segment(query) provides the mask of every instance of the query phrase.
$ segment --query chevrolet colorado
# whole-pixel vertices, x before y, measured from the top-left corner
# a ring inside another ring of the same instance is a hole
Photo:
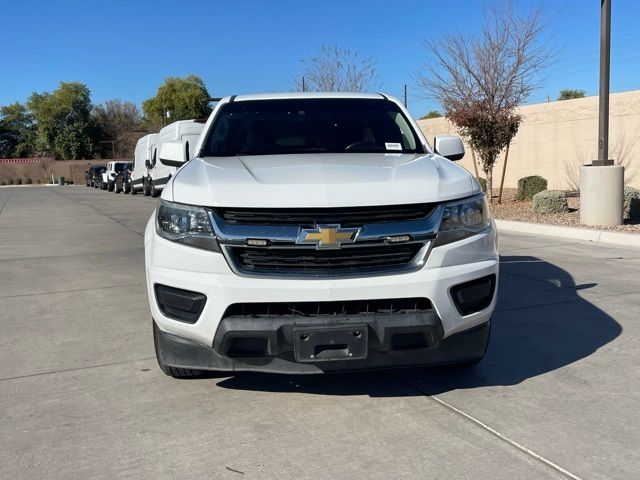
[[[436,137],[432,148],[402,104],[385,94],[293,93],[232,96],[219,101],[194,146],[182,140],[164,142],[157,153],[163,165],[180,167],[167,184],[145,230],[146,276],[157,360],[164,374],[186,378],[207,371],[262,371],[284,373],[317,373],[333,371],[444,364],[471,365],[481,360],[488,345],[491,317],[496,301],[498,266],[497,235],[479,184],[468,172],[453,162],[465,154],[459,137]]]

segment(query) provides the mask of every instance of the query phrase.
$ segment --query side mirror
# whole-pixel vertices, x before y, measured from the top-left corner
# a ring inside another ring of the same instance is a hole
[[[179,140],[175,141],[169,141],[162,144],[159,150],[159,158],[161,163],[168,166],[180,167],[189,160],[188,155],[187,141],[183,140]]]
[[[434,137],[434,149],[436,153],[452,161],[456,161],[461,159],[464,157],[465,151],[462,140],[458,136],[444,135]]]
[[[152,168],[152,164],[150,160],[148,158],[145,162],[145,167],[149,169],[151,169]]]

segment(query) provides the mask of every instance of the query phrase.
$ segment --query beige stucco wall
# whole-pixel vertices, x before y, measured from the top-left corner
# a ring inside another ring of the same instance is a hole
[[[523,117],[523,121],[511,146],[505,178],[505,187],[515,187],[519,178],[530,175],[540,175],[547,179],[550,189],[574,189],[578,180],[578,166],[597,157],[598,113],[598,96],[522,106],[517,110]],[[640,188],[640,90],[610,94],[610,143],[609,156],[625,165],[625,180],[628,185]],[[430,142],[436,134],[456,133],[454,128],[444,117],[417,121]],[[504,159],[504,151],[494,169],[494,185],[499,187]],[[472,158],[467,146],[467,153],[460,163],[473,173]]]

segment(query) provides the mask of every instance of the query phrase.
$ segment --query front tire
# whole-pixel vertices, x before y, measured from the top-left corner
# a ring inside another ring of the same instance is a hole
[[[160,368],[165,375],[178,379],[182,379],[200,377],[204,375],[204,372],[200,370],[174,367],[164,364],[161,358],[162,357],[159,342],[159,330],[155,322],[152,319],[153,329],[154,344],[157,361]]]
[[[131,191],[131,185],[130,181],[126,181],[128,182],[123,182],[123,194],[129,194]]]
[[[149,176],[143,182],[143,192],[144,196],[148,196],[151,194],[149,186],[151,181]]]
[[[160,192],[156,189],[155,185],[151,182],[150,185],[150,193],[151,197],[155,198],[158,197]]]
[[[107,189],[109,192],[113,192],[115,189],[115,183],[110,181],[108,181],[107,185]]]

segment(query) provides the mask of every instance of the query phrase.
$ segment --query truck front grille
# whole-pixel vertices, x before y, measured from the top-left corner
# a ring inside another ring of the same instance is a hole
[[[314,302],[283,302],[261,303],[239,303],[230,305],[226,310],[222,318],[237,316],[258,318],[301,316],[306,317],[331,316],[350,316],[396,314],[408,314],[426,312],[433,308],[431,302],[426,298],[410,298],[377,299],[367,300],[332,301]]]
[[[320,224],[339,224],[344,227],[359,226],[369,223],[400,222],[415,220],[427,217],[432,213],[436,205],[432,204],[410,204],[406,205],[399,205],[356,207],[320,208],[217,208],[216,212],[227,224],[252,225],[292,225],[304,227],[308,227]]]
[[[386,272],[406,267],[412,262],[422,247],[421,243],[367,246],[362,245],[344,246],[340,249],[320,250],[299,247],[285,248],[233,247],[229,248],[232,260],[241,272],[251,274],[272,274],[315,275],[324,276],[328,275],[357,274],[372,272]]]

